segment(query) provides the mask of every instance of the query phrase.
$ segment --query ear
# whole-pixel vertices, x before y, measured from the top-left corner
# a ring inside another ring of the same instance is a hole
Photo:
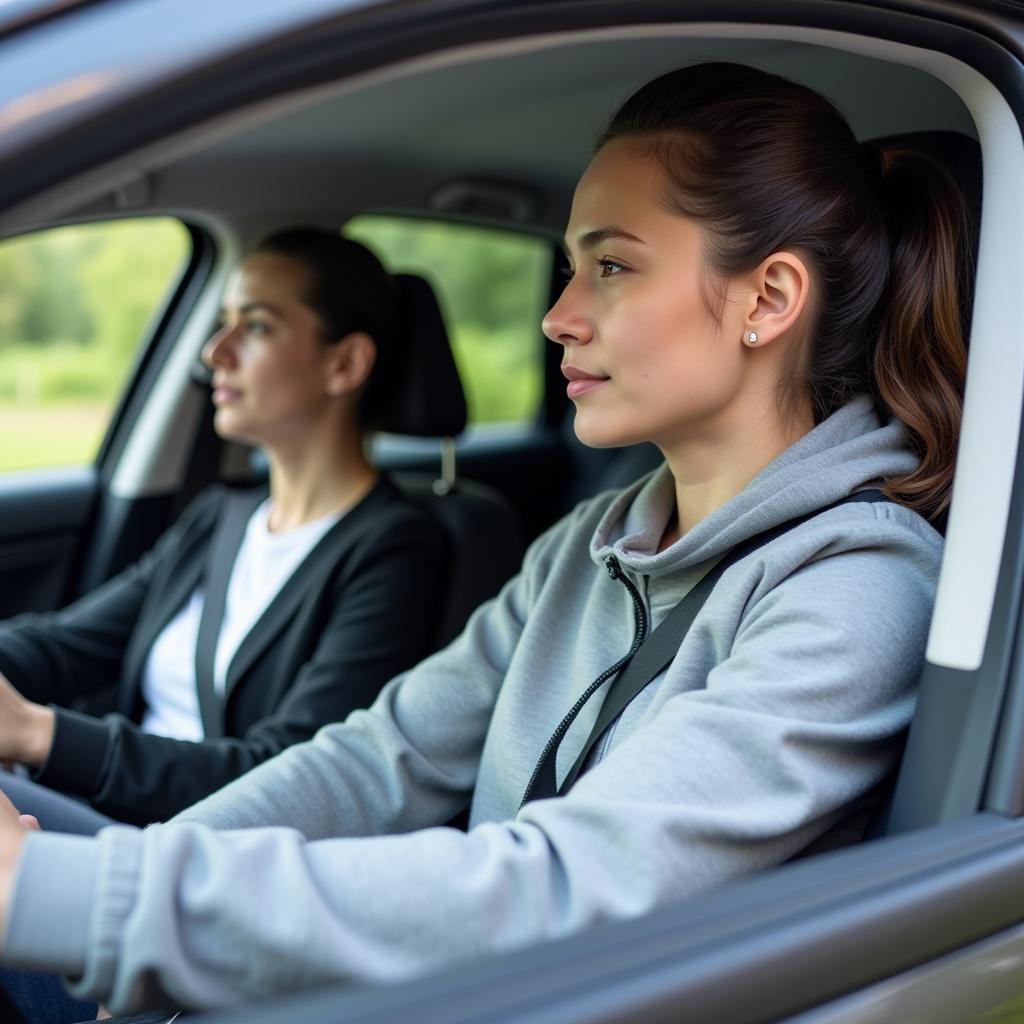
[[[749,278],[750,288],[742,331],[744,338],[749,330],[758,334],[756,347],[760,348],[787,333],[798,321],[808,302],[810,287],[810,278],[805,262],[795,253],[783,251],[771,255],[760,264]]]
[[[332,344],[326,367],[325,389],[330,396],[338,396],[355,393],[361,389],[366,382],[375,364],[377,353],[376,345],[371,336],[363,331],[353,331]]]

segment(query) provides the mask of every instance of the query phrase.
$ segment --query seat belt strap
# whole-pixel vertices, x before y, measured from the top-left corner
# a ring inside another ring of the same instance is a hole
[[[586,742],[557,791],[557,795],[563,795],[574,783],[596,744],[609,726],[644,688],[671,663],[696,617],[718,581],[729,567],[769,542],[829,509],[856,502],[884,502],[890,500],[879,490],[858,491],[826,507],[788,521],[754,536],[731,550],[708,572],[672,610],[666,618],[641,644],[633,658],[611,683],[596,721]],[[536,799],[555,795],[555,792],[539,792],[543,788],[537,785],[527,798]]]

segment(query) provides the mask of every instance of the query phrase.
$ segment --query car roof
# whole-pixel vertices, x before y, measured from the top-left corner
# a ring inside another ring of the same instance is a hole
[[[392,209],[475,219],[560,234],[567,217],[572,188],[611,112],[633,89],[656,74],[689,62],[712,59],[743,61],[803,81],[834,99],[862,139],[914,130],[952,129],[973,135],[974,123],[959,97],[940,80],[918,69],[820,45],[777,39],[720,38],[681,26],[645,26],[623,29],[551,34],[542,38],[466,47],[430,59],[416,59],[254,106],[222,119],[213,127],[167,141],[119,180],[119,195],[95,195],[65,211],[68,218],[124,208],[125,178],[142,182],[129,206],[136,211],[165,209],[241,220],[270,214],[272,220],[342,219],[364,209]]]

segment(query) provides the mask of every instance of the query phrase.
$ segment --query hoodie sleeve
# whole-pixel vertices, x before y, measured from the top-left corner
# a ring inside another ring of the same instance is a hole
[[[476,956],[567,935],[604,920],[630,918],[740,875],[785,860],[816,836],[892,765],[912,709],[934,592],[934,551],[910,537],[900,553],[868,548],[825,557],[792,573],[748,608],[731,651],[708,676],[706,688],[672,695],[582,778],[566,797],[529,803],[510,821],[480,825],[467,833],[440,827],[382,837],[311,841],[285,829],[218,832],[197,823],[158,826],[141,833],[107,828],[84,861],[86,884],[93,886],[86,947],[61,965],[81,972],[75,994],[107,1001],[116,1010],[157,1003],[210,1008],[334,981],[380,982],[405,978]],[[435,764],[432,744],[410,738],[400,760],[417,782],[404,792],[417,799],[456,778],[459,787],[471,780],[470,743],[463,763]],[[61,886],[19,887],[11,922],[30,899],[38,921],[54,920],[61,907]],[[32,944],[26,929],[9,928],[7,957],[13,961]],[[24,854],[45,865],[48,836],[33,835]],[[393,690],[389,697],[398,729],[407,709]],[[479,736],[486,713],[479,709],[468,730]],[[378,796],[390,802],[389,781],[378,779]],[[272,789],[276,818],[286,794]]]

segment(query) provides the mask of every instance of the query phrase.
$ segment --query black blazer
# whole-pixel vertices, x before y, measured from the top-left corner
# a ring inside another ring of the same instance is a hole
[[[318,728],[372,702],[385,682],[426,655],[441,602],[445,552],[442,530],[433,519],[383,478],[358,505],[331,528],[296,570],[239,647],[229,666],[223,700],[214,692],[212,664],[228,580],[249,518],[267,490],[214,487],[204,491],[141,561],[61,612],[23,615],[0,625],[0,669],[25,698],[57,707],[55,738],[48,760],[35,777],[40,783],[89,800],[100,812],[138,824],[165,820],[288,746],[311,737]],[[145,709],[141,693],[142,669],[153,641],[201,582],[206,593],[197,649],[197,686],[205,740],[192,742],[148,734],[137,728]],[[115,708],[102,718],[72,710],[69,706]]]

